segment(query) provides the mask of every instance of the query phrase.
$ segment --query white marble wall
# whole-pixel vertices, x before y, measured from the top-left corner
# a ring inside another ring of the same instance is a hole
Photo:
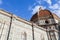
[[[26,40],[32,40],[32,27],[29,25],[25,23],[18,21],[14,18],[13,17],[12,27],[11,28],[9,40],[25,40],[24,37],[25,39],[24,35],[24,31],[26,34]]]
[[[10,18],[2,14],[0,14],[0,40],[7,40],[8,29],[10,24]]]
[[[35,40],[48,40],[48,38],[46,33],[47,32],[43,30],[38,27],[34,27],[34,34]]]
[[[56,40],[59,40],[59,37],[58,32],[55,32]]]
[[[14,17],[12,20],[11,31],[10,29],[9,39],[8,40],[33,40],[32,30],[32,26],[24,22],[16,20]],[[8,31],[9,31],[10,23],[11,18],[5,15],[1,14],[0,15],[0,40],[7,40]],[[44,32],[43,28],[42,30],[41,27],[33,26],[34,28],[34,40],[48,40],[47,34],[45,30]],[[56,37],[57,39],[57,40],[59,39],[57,38],[59,36],[56,34],[57,37]]]

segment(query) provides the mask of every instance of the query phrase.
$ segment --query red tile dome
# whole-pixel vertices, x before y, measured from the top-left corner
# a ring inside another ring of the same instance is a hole
[[[48,10],[44,9],[46,10],[41,10],[38,12],[37,12],[32,16],[31,21],[35,21],[34,20],[39,18],[37,17],[42,18],[47,18],[45,17],[49,18],[52,17],[52,13]]]

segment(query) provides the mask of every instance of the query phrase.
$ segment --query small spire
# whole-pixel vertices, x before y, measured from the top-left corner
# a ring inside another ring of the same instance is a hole
[[[42,10],[42,7],[40,7],[39,10]]]

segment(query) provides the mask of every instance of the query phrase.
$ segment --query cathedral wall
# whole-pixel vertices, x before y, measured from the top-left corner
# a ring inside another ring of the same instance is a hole
[[[41,28],[40,28],[36,26],[34,28],[34,36],[35,40],[48,40],[47,34],[46,31]]]
[[[32,40],[32,26],[22,22],[17,20],[14,18],[13,19],[11,29],[10,33],[9,40]]]
[[[7,40],[8,29],[10,24],[10,17],[9,17],[5,15],[2,14],[4,13],[0,13],[0,40]]]
[[[0,40],[8,40],[6,39],[11,40],[33,40],[33,36],[34,36],[34,40],[48,40],[47,34],[45,29],[42,28],[33,24],[32,26],[32,22],[31,24],[26,21],[27,22],[23,21],[22,22],[23,18],[20,22],[17,18],[16,20],[17,16],[15,19],[14,15],[12,19],[11,27],[9,35],[9,39],[8,36],[8,35],[10,24],[10,22],[11,18],[9,16],[5,15],[4,16],[1,12],[0,17]],[[33,33],[34,31],[34,35]],[[7,13],[6,12],[6,14],[7,14]],[[32,28],[33,27],[33,30]]]
[[[32,29],[32,25],[27,24],[23,22],[19,21],[14,18],[13,19],[11,29],[10,33],[9,40],[33,40],[33,36],[32,33],[33,35]],[[43,28],[40,27],[40,28],[35,25],[33,25],[34,33],[34,40],[48,40],[46,32]]]
[[[60,40],[59,36],[57,31],[55,31],[56,40]]]

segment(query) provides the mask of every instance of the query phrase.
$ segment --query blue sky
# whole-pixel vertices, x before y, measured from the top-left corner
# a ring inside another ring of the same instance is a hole
[[[30,20],[30,18],[31,18],[34,13],[35,15],[35,13],[39,8],[40,7],[44,8],[42,9],[47,9],[56,14],[59,16],[60,14],[60,0],[0,0],[0,9],[2,9],[12,13],[26,20]]]

